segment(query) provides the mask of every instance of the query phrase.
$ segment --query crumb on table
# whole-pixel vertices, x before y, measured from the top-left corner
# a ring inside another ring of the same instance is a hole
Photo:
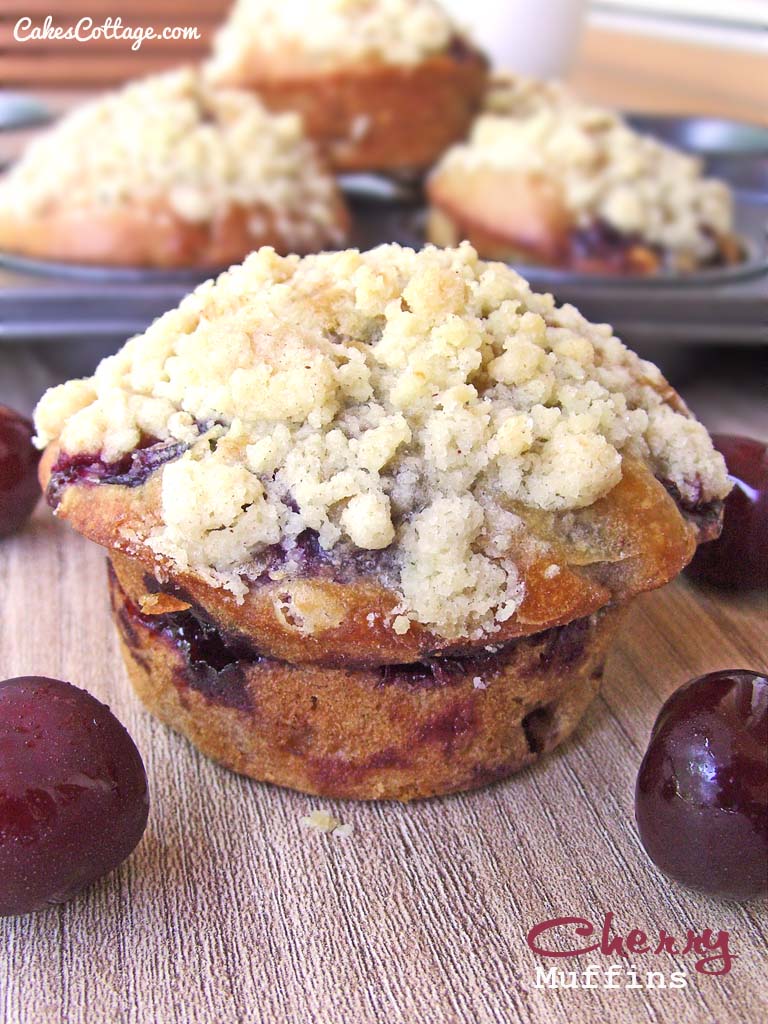
[[[337,838],[348,838],[354,830],[353,824],[343,824],[328,811],[324,809],[316,809],[309,814],[301,818],[301,824],[304,828],[323,833],[331,833]]]

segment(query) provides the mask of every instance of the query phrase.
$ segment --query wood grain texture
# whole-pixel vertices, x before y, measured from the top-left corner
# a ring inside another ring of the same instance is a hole
[[[757,904],[741,906],[705,899],[660,879],[640,849],[632,821],[632,791],[637,768],[660,701],[690,675],[724,666],[767,667],[764,608],[758,599],[723,599],[679,583],[639,600],[610,664],[604,689],[572,741],[538,767],[482,792],[407,806],[330,803],[333,813],[356,829],[349,840],[304,831],[299,819],[321,801],[237,777],[205,760],[186,742],[149,717],[129,691],[108,612],[103,552],[40,509],[27,531],[0,544],[0,675],[46,674],[70,679],[110,704],[134,737],[145,759],[153,798],[147,835],[127,864],[74,902],[38,915],[0,921],[0,1016],[8,1024],[125,1024],[208,1022],[366,1024],[380,1021],[437,1024],[468,1021],[549,1024],[584,1021],[738,1024],[767,1018],[765,918]],[[598,924],[607,910],[615,911],[617,929],[728,929],[737,959],[732,973],[720,979],[696,975],[691,957],[635,957],[640,970],[688,968],[689,987],[682,991],[536,989],[535,965],[583,967],[582,960],[542,961],[527,950],[524,936],[535,923],[558,916],[584,916]]]

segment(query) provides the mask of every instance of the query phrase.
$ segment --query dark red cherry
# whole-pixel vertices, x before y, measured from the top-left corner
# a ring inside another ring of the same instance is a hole
[[[744,437],[714,434],[713,440],[717,449],[723,454],[734,486],[725,503],[723,529],[720,539],[702,544],[687,571],[690,576],[719,587],[748,589],[768,587],[768,446],[756,440]]]
[[[7,406],[0,405],[0,537],[13,533],[23,525],[33,510],[41,494],[37,476],[37,470],[40,454],[32,444],[34,429],[31,422]]]
[[[664,704],[652,731],[648,749],[640,767],[635,794],[635,813],[641,841],[652,861],[665,874],[686,885],[714,895],[741,900],[768,893],[768,677],[746,670],[723,670],[697,678],[678,689]]]
[[[0,915],[23,914],[65,901],[121,863],[137,845],[145,829],[149,807],[146,777],[142,760],[130,736],[108,708],[85,691],[63,681],[39,677],[21,677],[0,682]]]

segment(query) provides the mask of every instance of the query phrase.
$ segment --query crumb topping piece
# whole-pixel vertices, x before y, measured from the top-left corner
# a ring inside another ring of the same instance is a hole
[[[344,824],[326,809],[316,809],[308,815],[301,818],[301,825],[307,829],[323,833],[332,833],[335,838],[349,838],[355,829],[352,824]]]
[[[198,289],[97,368],[94,377],[57,386],[43,397],[35,414],[39,445],[58,440],[65,454],[93,453],[111,463],[149,437],[188,443],[183,456],[161,467],[162,523],[145,540],[155,553],[241,595],[262,568],[258,555],[270,544],[290,545],[306,529],[316,530],[323,548],[386,550],[401,600],[391,626],[403,634],[415,619],[445,637],[483,636],[514,614],[525,592],[514,556],[524,545],[528,512],[567,512],[591,505],[619,483],[624,455],[642,459],[695,502],[722,497],[729,490],[724,464],[704,428],[683,408],[665,404],[666,384],[657,368],[626,349],[606,325],[592,325],[571,306],[557,307],[551,295],[535,294],[524,279],[504,264],[482,262],[470,245],[451,250],[386,247],[283,258],[267,247]]]
[[[215,89],[192,68],[149,77],[78,107],[36,139],[0,185],[0,205],[16,213],[44,214],[47,208],[63,201],[75,209],[130,208],[139,202],[153,209],[167,207],[183,220],[194,223],[205,222],[236,207],[263,207],[273,215],[278,228],[299,247],[305,232],[316,233],[316,226],[332,227],[335,215],[336,186],[331,176],[320,167],[313,144],[304,138],[298,114],[270,114],[253,94],[230,88]],[[265,225],[253,224],[255,236]]]
[[[486,112],[476,120],[469,141],[450,148],[434,172],[435,178],[451,170],[470,171],[484,169],[530,174],[555,185],[564,204],[581,228],[599,219],[624,235],[640,238],[655,246],[701,260],[715,254],[718,236],[729,234],[733,228],[732,195],[725,182],[703,177],[701,161],[632,129],[618,113],[582,103],[559,83],[510,78],[497,80],[490,88],[485,103]]]
[[[216,36],[210,70],[215,75],[224,74],[239,66],[253,52],[267,54],[280,53],[290,62],[291,55],[300,54],[303,61],[321,65],[362,62],[372,60],[397,65],[411,65],[446,49],[457,31],[446,11],[436,0],[237,0],[226,23]]]

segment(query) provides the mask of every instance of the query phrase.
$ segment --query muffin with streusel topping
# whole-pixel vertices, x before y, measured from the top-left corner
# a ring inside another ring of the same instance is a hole
[[[428,238],[447,247],[468,238],[484,257],[589,272],[650,275],[663,271],[682,272],[735,263],[743,258],[742,246],[734,233],[731,191],[724,182],[703,177],[701,161],[632,129],[617,113],[583,103],[559,83],[507,78],[492,82],[486,96],[484,113],[475,121],[469,140],[450,149],[432,173],[427,188],[430,206]]]
[[[569,306],[558,307],[503,264],[481,262],[473,248],[409,250],[390,244],[371,251],[282,258],[266,248],[199,289],[101,365],[91,379],[72,381],[45,394],[36,412],[42,483],[56,514],[109,550],[112,601],[130,676],[147,705],[217,760],[258,778],[325,795],[407,799],[464,789],[506,776],[556,745],[573,729],[599,684],[604,658],[628,600],[671,580],[691,558],[699,541],[717,535],[728,482],[722,457],[658,370]]]
[[[333,177],[325,169],[312,143],[304,137],[298,114],[270,114],[255,96],[243,90],[213,88],[196,70],[183,69],[145,79],[80,106],[30,145],[21,160],[0,181],[0,247],[8,252],[56,261],[126,267],[220,269],[243,259],[252,250],[268,243],[280,251],[308,253],[344,243],[348,216]]]
[[[274,0],[237,0],[227,22],[217,35],[208,69],[215,81],[256,90],[270,109],[300,111],[309,134],[323,146],[338,170],[413,171],[430,166],[447,147],[464,136],[478,108],[486,79],[486,62],[435,0]]]

